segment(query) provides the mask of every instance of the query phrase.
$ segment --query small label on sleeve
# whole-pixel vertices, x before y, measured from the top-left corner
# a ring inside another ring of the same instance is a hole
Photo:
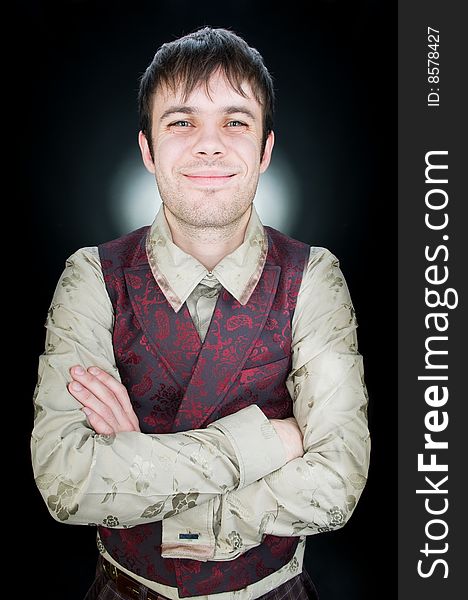
[[[180,533],[179,535],[179,539],[186,539],[184,540],[193,539],[197,539],[199,538],[199,534],[197,533]]]

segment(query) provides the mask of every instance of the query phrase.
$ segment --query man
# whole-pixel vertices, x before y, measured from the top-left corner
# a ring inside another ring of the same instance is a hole
[[[318,597],[303,564],[306,536],[343,527],[353,510],[366,482],[369,454],[365,384],[355,335],[356,323],[350,297],[336,258],[324,248],[312,247],[261,224],[253,204],[259,176],[268,168],[273,147],[273,83],[259,53],[231,31],[205,28],[161,47],[142,78],[139,95],[141,124],[139,142],[145,167],[154,174],[163,203],[153,224],[95,248],[83,248],[70,257],[56,290],[48,316],[46,350],[40,359],[32,453],[36,482],[53,517],[65,523],[97,525],[100,556],[96,578],[86,599],[124,598],[229,600]]]

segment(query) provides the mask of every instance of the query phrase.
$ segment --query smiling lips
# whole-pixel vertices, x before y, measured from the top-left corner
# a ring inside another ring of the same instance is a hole
[[[195,184],[205,186],[218,186],[223,185],[236,175],[235,173],[229,173],[218,171],[199,171],[201,172],[189,173],[183,173],[184,176]]]

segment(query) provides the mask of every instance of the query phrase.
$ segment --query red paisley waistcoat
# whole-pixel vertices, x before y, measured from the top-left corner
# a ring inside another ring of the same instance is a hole
[[[285,384],[291,365],[291,323],[310,246],[265,225],[268,238],[268,253],[262,274],[247,304],[243,306],[225,289],[221,288],[209,328],[202,344],[186,304],[176,313],[166,299],[150,270],[145,248],[148,227],[144,227],[118,239],[98,246],[106,287],[115,312],[113,342],[116,363],[144,433],[167,433],[207,427],[209,423],[254,403],[258,405],[269,419],[292,417],[292,401]],[[161,521],[124,529],[99,528],[101,540],[112,557],[122,565],[142,577],[177,588],[180,598],[241,589],[273,573],[292,559],[299,538],[265,535],[263,543],[231,561],[199,561],[187,559],[167,559],[161,557]]]

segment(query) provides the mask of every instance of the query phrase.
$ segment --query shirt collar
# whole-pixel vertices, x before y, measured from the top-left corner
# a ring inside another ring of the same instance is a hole
[[[223,258],[210,272],[195,258],[181,249],[173,242],[170,228],[164,213],[164,205],[162,204],[148,233],[146,247],[149,264],[154,277],[166,298],[177,313],[200,281],[212,288],[218,281],[242,306],[247,303],[261,276],[268,251],[268,237],[253,204],[250,218],[246,230],[243,243],[231,253]]]

